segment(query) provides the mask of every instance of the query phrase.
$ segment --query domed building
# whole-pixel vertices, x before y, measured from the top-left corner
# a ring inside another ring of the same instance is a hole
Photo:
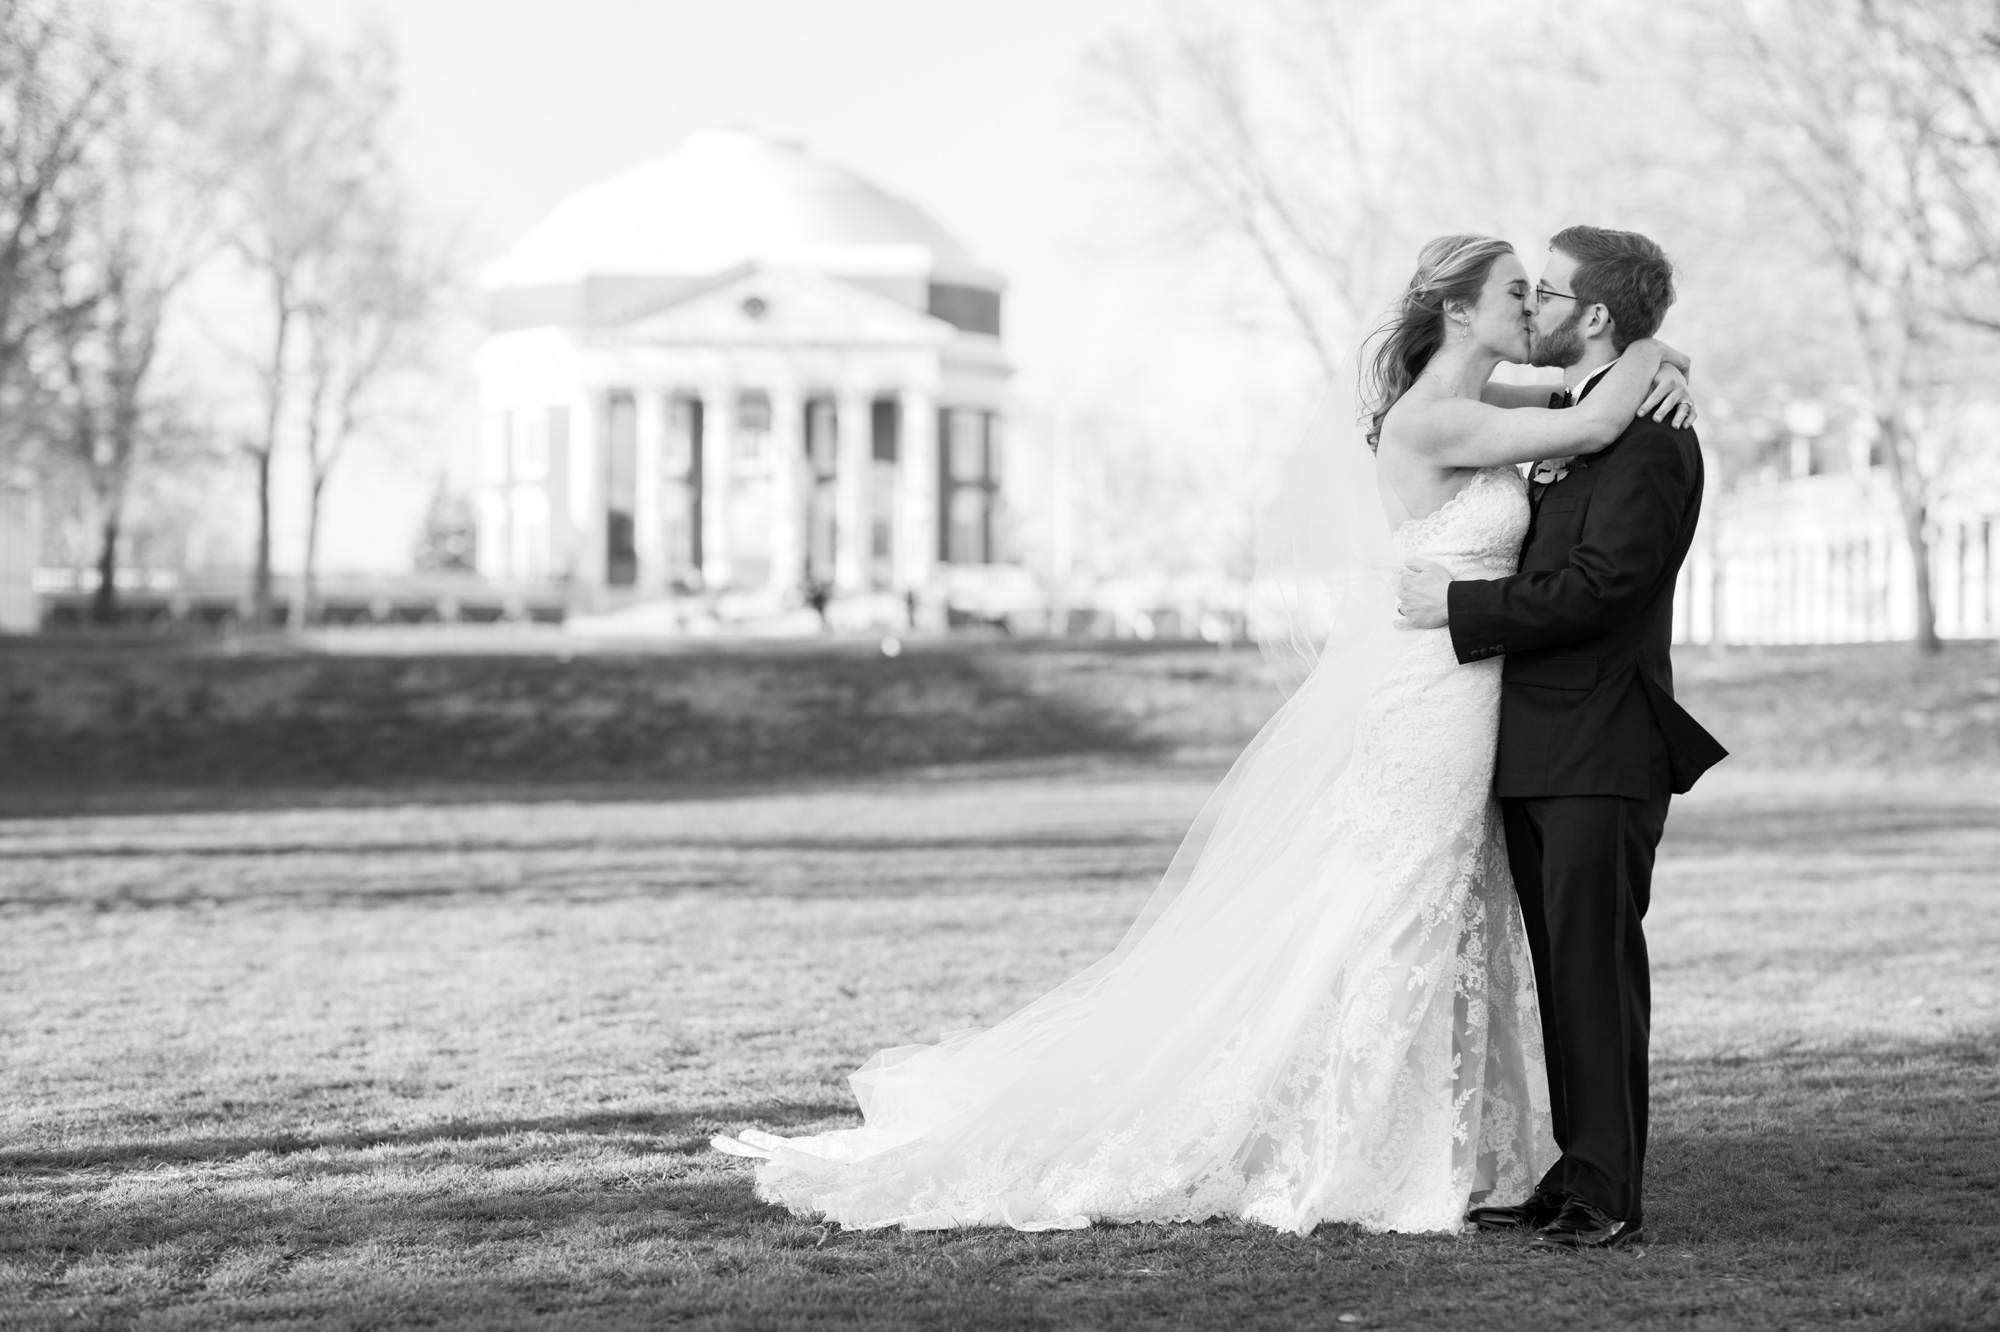
[[[574,194],[481,275],[489,332],[475,362],[483,418],[477,554],[481,573],[507,583],[565,583],[572,609],[603,608],[680,592],[751,591],[788,599],[813,582],[843,593],[924,591],[950,567],[993,563],[1004,406],[1010,370],[1001,341],[1002,280],[920,208],[789,143],[744,131],[692,134],[676,152]]]

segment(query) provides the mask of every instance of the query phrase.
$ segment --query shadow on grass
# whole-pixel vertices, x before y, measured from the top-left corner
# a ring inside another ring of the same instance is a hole
[[[1332,1225],[1302,1239],[1236,1223],[1099,1227],[1055,1234],[846,1232],[792,1217],[755,1199],[744,1164],[702,1152],[707,1133],[748,1121],[783,1129],[845,1113],[834,1105],[722,1104],[656,1114],[617,1112],[420,1125],[392,1130],[1,1153],[11,1225],[3,1248],[27,1301],[54,1316],[122,1316],[174,1306],[188,1326],[250,1318],[354,1326],[419,1321],[455,1326],[526,1326],[555,1313],[589,1325],[653,1325],[682,1318],[722,1326],[1325,1326],[1341,1310],[1362,1326],[1492,1326],[1496,1308],[1508,1326],[1982,1326],[2000,1294],[1989,1256],[2000,1243],[2000,1157],[1990,1125],[2000,1078],[1985,1032],[1973,1040],[1662,1063],[1647,1246],[1611,1255],[1545,1254],[1507,1237],[1371,1235]]]
[[[1205,780],[1218,780],[1241,747],[1170,748],[1146,742],[1123,749],[920,763],[900,768],[829,771],[811,769],[786,775],[686,774],[676,779],[645,777],[581,779],[553,775],[538,781],[522,776],[499,780],[477,778],[312,782],[302,780],[241,784],[143,782],[84,784],[61,781],[9,787],[0,772],[0,829],[10,822],[75,817],[133,817],[317,810],[336,811],[474,807],[488,805],[652,805],[813,795],[835,790],[846,794],[891,792],[912,781],[941,788],[1020,778],[1042,779],[1130,770],[1134,764],[1161,775],[1198,774]]]
[[[145,1171],[174,1164],[220,1164],[314,1153],[368,1152],[384,1148],[420,1148],[450,1144],[478,1144],[529,1136],[595,1140],[598,1145],[615,1145],[631,1155],[706,1153],[710,1137],[751,1123],[777,1130],[805,1127],[852,1113],[852,1105],[759,1102],[660,1112],[616,1111],[490,1120],[451,1119],[391,1128],[362,1128],[324,1132],[278,1132],[117,1142],[73,1147],[0,1149],[0,1170],[20,1172]]]
[[[2000,1097],[2000,1058],[1989,1036],[1918,1045],[1857,1045],[1750,1058],[1670,1060],[1655,1070],[1656,1129],[1650,1164],[1648,1226],[1656,1243],[1685,1245],[1882,1240],[1885,1226],[1903,1242],[1924,1231],[1934,1242],[1990,1245],[2000,1240],[2000,1143],[1991,1126]],[[510,1162],[569,1154],[581,1143],[634,1156],[706,1154],[710,1136],[751,1124],[780,1132],[852,1118],[850,1103],[756,1101],[657,1111],[624,1110],[494,1119],[450,1119],[384,1128],[263,1133],[0,1150],[0,1167],[17,1176],[63,1172],[143,1172],[174,1164],[233,1165],[313,1153],[367,1153],[380,1149],[506,1143]],[[753,1208],[746,1172],[727,1162],[729,1171],[746,1209]]]

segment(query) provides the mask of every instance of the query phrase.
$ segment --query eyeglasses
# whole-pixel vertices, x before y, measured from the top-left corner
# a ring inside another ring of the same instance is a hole
[[[1555,299],[1578,300],[1576,294],[1559,292],[1539,284],[1534,289],[1535,293],[1539,300],[1545,301]]]

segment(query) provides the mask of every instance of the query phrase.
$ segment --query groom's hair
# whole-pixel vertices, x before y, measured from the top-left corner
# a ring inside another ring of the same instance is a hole
[[[1656,242],[1638,233],[1580,225],[1563,229],[1551,238],[1550,246],[1578,261],[1571,283],[1578,300],[1578,310],[1591,303],[1603,304],[1613,319],[1612,340],[1614,351],[1622,352],[1630,342],[1654,335],[1675,298],[1672,265]]]

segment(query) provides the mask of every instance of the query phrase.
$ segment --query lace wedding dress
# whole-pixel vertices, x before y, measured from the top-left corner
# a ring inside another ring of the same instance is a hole
[[[791,1140],[753,1131],[714,1141],[718,1150],[760,1158],[756,1189],[763,1199],[854,1227],[1056,1229],[1092,1223],[1246,1218],[1300,1234],[1330,1220],[1395,1231],[1456,1231],[1469,1202],[1521,1198],[1553,1158],[1531,967],[1491,793],[1501,660],[1460,666],[1442,630],[1381,633],[1370,650],[1329,655],[1258,736],[1205,809],[1159,895],[1112,955],[992,1027],[879,1053],[851,1078],[865,1125]],[[1529,514],[1523,483],[1512,468],[1485,469],[1439,510],[1399,527],[1395,551],[1438,559],[1463,577],[1512,573]]]

